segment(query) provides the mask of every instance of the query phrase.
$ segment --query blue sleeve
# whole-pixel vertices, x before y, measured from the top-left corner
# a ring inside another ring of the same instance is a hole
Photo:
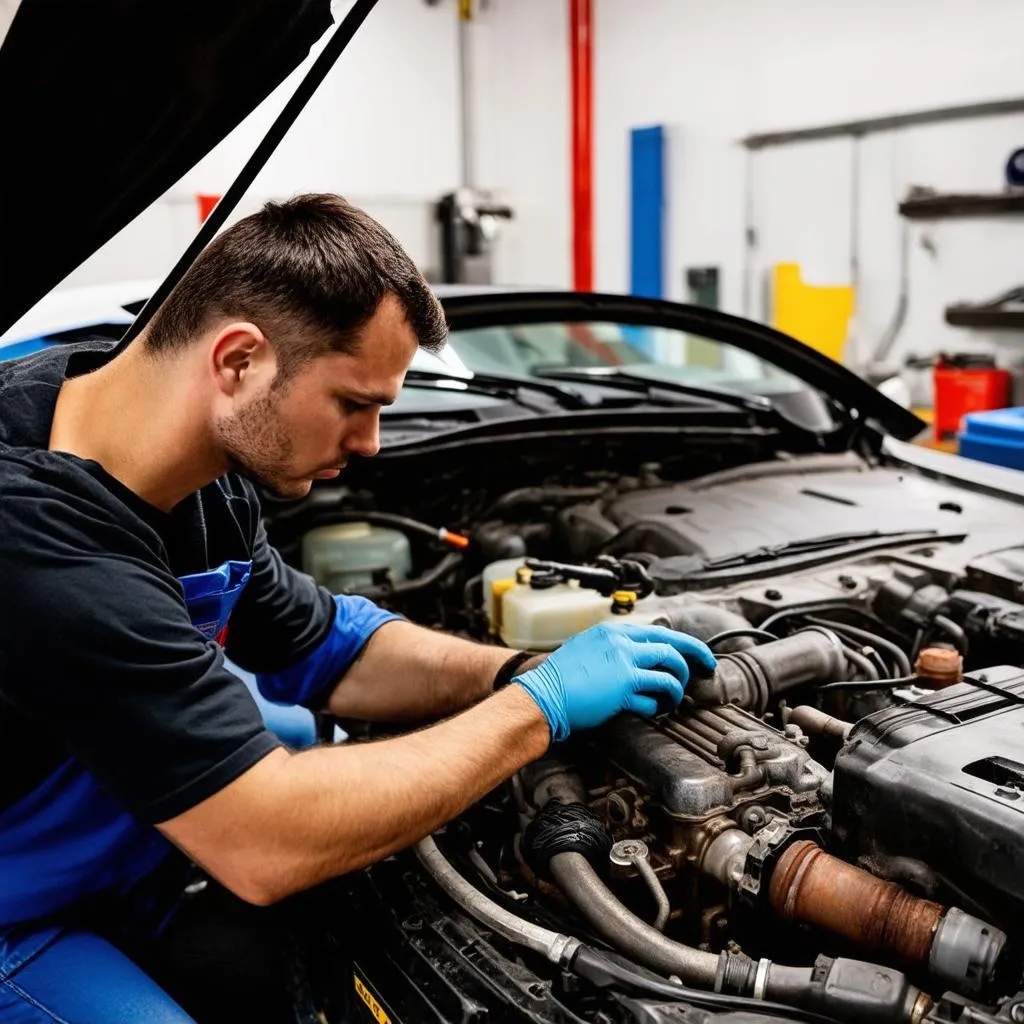
[[[298,662],[277,671],[256,673],[256,680],[259,691],[268,700],[282,704],[315,704],[327,688],[332,688],[353,662],[374,633],[384,624],[402,617],[382,609],[366,598],[339,595],[334,597],[335,613],[332,626],[324,640]]]

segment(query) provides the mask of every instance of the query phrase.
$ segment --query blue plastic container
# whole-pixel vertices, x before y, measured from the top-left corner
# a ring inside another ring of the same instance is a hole
[[[958,440],[958,453],[965,457],[1008,468],[1024,470],[1024,407],[1015,407],[967,414],[964,418]]]

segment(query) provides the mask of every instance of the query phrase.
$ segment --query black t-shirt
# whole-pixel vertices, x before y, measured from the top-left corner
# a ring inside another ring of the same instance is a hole
[[[231,615],[225,650],[232,661],[250,672],[277,672],[315,650],[330,633],[336,607],[330,594],[284,564],[267,542],[252,485],[230,473],[165,513],[144,502],[93,462],[47,449],[55,405],[62,380],[103,363],[109,344],[58,347],[0,367],[0,874],[23,854],[25,819],[53,816],[53,790],[61,790],[66,812],[89,802],[80,791],[83,773],[103,791],[96,799],[124,809],[136,823],[157,823],[182,813],[227,785],[278,745],[242,681],[225,667],[222,647],[197,629],[189,615],[180,578],[204,572],[230,561],[251,562],[251,573]],[[0,881],[0,925],[5,919],[5,882]]]

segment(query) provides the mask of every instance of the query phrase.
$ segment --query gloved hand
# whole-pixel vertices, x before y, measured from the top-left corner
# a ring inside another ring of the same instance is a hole
[[[531,695],[549,722],[553,742],[563,741],[572,730],[593,728],[625,710],[648,717],[657,713],[659,696],[674,708],[681,701],[690,673],[687,657],[694,660],[706,671],[713,671],[717,663],[709,648],[696,638],[664,627],[622,623],[602,623],[571,638],[536,667],[513,678]]]

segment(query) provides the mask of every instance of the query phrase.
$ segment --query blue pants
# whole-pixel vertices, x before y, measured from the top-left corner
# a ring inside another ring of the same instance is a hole
[[[44,920],[0,929],[0,1020],[5,1024],[192,1024],[194,1020],[139,967],[114,944],[79,921]],[[316,732],[312,714],[303,708],[278,706],[266,700],[256,691],[254,677],[228,664],[249,686],[269,728],[294,750],[315,744]],[[127,917],[132,917],[132,907],[122,908]],[[337,730],[334,739],[344,739],[344,734]]]
[[[7,945],[0,939],[0,1019],[7,1024],[139,1024],[192,1024],[192,1019],[138,967],[111,944],[94,934],[82,931],[60,930],[48,945],[22,963],[18,942]]]

